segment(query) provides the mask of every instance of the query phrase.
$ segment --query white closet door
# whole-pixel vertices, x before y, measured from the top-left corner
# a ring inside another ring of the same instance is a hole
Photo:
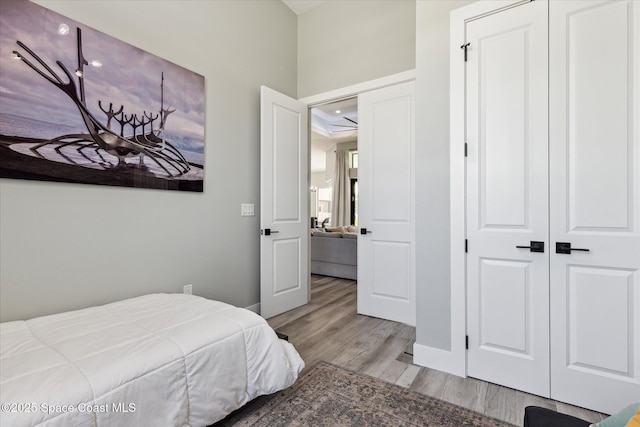
[[[548,23],[546,2],[536,1],[467,23],[467,135],[468,150],[467,165],[467,280],[468,375],[544,396],[549,396],[548,204],[547,57]],[[532,241],[544,243],[544,252],[535,252],[517,246],[530,246]]]
[[[550,1],[550,52],[551,240],[554,252],[551,258],[551,396],[555,399],[609,413],[615,412],[627,404],[640,400],[640,227],[639,60],[640,52],[639,21],[640,1],[577,1]],[[567,254],[555,254],[556,242],[566,243],[577,249]]]

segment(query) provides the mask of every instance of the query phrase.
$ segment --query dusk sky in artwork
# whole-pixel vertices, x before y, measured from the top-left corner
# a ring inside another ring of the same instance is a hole
[[[67,78],[55,61],[61,61],[78,82],[74,72],[78,66],[76,26],[82,29],[83,54],[88,61],[99,60],[102,66],[84,66],[84,76],[87,107],[97,119],[106,124],[107,118],[98,105],[98,100],[105,109],[112,103],[114,111],[123,106],[125,114],[158,114],[160,110],[161,76],[164,72],[164,107],[177,110],[168,116],[166,127],[166,138],[179,149],[200,153],[204,151],[204,112],[205,106],[204,77],[186,69],[28,1],[5,1],[0,16],[0,114],[7,116],[16,116],[60,126],[61,134],[71,131],[87,133],[76,105],[66,94],[45,79],[12,54],[15,49],[36,64],[15,41],[20,40],[38,55],[66,82]],[[58,30],[62,23],[69,27],[68,35],[60,35]],[[112,121],[111,128],[119,134],[120,125]],[[160,125],[158,119],[153,127]]]

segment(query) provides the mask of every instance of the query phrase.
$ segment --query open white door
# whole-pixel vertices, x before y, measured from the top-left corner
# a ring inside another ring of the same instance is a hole
[[[309,226],[308,203],[308,110],[305,104],[266,87],[261,86],[261,195],[260,214],[261,242],[260,246],[261,256],[260,278],[261,282],[261,314],[265,319],[306,304],[309,298],[308,245]]]
[[[416,316],[415,303],[415,229],[414,196],[414,110],[415,86],[413,81],[359,94],[358,100],[359,130],[358,141],[359,163],[359,216],[360,234],[358,238],[358,276],[357,305],[358,313],[414,325]]]

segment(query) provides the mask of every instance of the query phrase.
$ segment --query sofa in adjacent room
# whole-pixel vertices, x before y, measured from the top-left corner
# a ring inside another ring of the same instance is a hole
[[[357,234],[354,232],[332,232],[316,230],[311,230],[310,256],[311,260],[311,273],[315,274],[355,280],[357,280]]]

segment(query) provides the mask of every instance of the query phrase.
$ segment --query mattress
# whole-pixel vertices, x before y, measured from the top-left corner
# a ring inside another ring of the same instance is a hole
[[[295,381],[305,364],[292,345],[279,339],[263,318],[250,311],[196,296],[181,294],[151,294],[101,306],[21,321],[0,323],[0,426],[204,426],[214,423],[255,397],[284,389]]]

